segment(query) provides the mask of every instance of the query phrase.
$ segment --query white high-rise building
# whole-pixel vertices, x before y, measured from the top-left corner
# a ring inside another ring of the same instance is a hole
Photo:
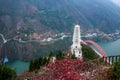
[[[73,38],[72,42],[73,42],[72,46],[71,47],[71,52],[73,55],[74,53],[76,57],[82,59],[82,47],[80,43],[81,41],[80,28],[80,26],[79,25],[75,25],[74,29]]]

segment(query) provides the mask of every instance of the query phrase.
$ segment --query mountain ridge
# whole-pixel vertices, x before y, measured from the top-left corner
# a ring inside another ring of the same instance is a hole
[[[93,1],[86,0],[82,1],[83,0],[75,1],[77,0],[70,1],[66,0],[58,1],[52,0],[54,1],[46,0],[42,1],[38,0],[34,1],[33,0],[29,0],[23,1],[24,0],[14,1],[16,0],[5,1],[1,0],[1,7],[0,5],[1,10],[0,11],[1,15],[0,20],[1,24],[0,26],[3,25],[2,27],[7,27],[8,29],[14,27],[16,28],[20,23],[22,25],[20,27],[24,26],[29,28],[34,27],[33,30],[38,33],[41,31],[41,27],[44,31],[46,29],[50,30],[54,32],[60,32],[64,31],[71,32],[73,27],[72,26],[77,23],[81,25],[83,30],[87,28],[87,29],[96,28],[100,29],[100,31],[107,32],[109,33],[118,28],[120,24],[120,21],[116,21],[120,18],[119,11],[120,13],[120,9],[111,2],[107,0],[108,1],[97,1],[93,0]],[[1,27],[1,32],[5,31],[2,28]],[[109,28],[106,26],[110,26],[108,31],[106,28]],[[31,24],[28,23],[31,22]],[[13,33],[15,31],[14,29]],[[35,29],[36,27],[36,31]],[[113,21],[110,21],[111,20]],[[35,25],[36,24],[38,25]],[[32,27],[29,27],[30,26]]]

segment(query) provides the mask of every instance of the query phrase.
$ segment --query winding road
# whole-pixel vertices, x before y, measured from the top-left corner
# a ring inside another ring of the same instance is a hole
[[[29,40],[25,41],[20,38],[18,39],[14,37],[10,39],[5,39],[4,35],[0,33],[0,35],[2,38],[4,44],[11,40],[17,41],[21,43],[36,42],[38,42],[43,43],[53,41],[57,41],[61,39],[62,40],[67,37],[73,37],[69,35],[65,35],[65,34],[58,38],[52,39],[54,38],[50,38],[52,37],[46,39],[40,40]]]
[[[4,35],[0,33],[0,35],[2,38],[4,45],[7,41],[4,36]]]

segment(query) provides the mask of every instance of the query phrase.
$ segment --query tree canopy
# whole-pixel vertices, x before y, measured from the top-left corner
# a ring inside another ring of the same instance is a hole
[[[15,79],[17,75],[15,71],[16,70],[14,70],[3,64],[0,64],[0,80],[14,80]]]

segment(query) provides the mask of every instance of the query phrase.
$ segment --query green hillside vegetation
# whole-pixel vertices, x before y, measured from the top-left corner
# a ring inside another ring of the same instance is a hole
[[[3,64],[0,64],[0,80],[15,80],[15,79],[17,76],[16,72],[14,72],[16,71]]]
[[[39,59],[31,60],[30,63],[29,67],[29,71],[32,71],[40,69],[40,67],[48,64],[49,63],[49,59],[48,59],[45,57],[42,58],[41,56]]]
[[[109,79],[110,78],[112,80],[112,79],[119,80],[120,80],[120,61],[116,62],[114,62],[110,68],[109,72],[110,70],[109,74],[110,73]]]
[[[83,57],[84,61],[92,60],[98,58],[99,58],[99,57],[95,51],[93,49],[86,45],[82,44],[82,49]]]

